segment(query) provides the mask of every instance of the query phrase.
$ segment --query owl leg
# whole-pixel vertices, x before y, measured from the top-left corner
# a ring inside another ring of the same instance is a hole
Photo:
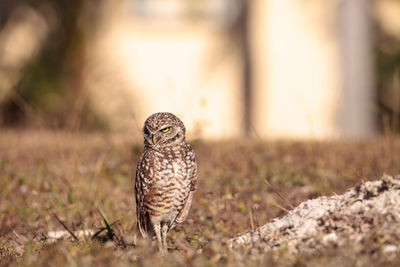
[[[161,227],[160,223],[156,223],[155,225],[154,223],[154,229],[158,243],[159,249],[161,251],[163,250],[163,246],[161,236]]]
[[[162,244],[164,252],[167,252],[168,250],[167,241],[166,243],[166,238],[168,230],[168,225],[166,224],[165,223],[162,227]]]

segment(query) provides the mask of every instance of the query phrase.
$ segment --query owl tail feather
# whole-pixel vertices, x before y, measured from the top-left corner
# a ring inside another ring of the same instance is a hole
[[[147,212],[141,212],[138,217],[137,226],[137,228],[141,234],[144,239],[145,237],[145,239],[150,235],[151,237],[154,236],[154,230],[151,224],[149,216]]]

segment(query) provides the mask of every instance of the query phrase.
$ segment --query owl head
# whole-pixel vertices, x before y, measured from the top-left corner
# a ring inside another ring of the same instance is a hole
[[[166,146],[179,144],[185,140],[185,133],[186,129],[182,121],[172,113],[164,112],[160,112],[152,115],[146,119],[143,130],[145,147],[146,146],[152,147],[157,146]]]

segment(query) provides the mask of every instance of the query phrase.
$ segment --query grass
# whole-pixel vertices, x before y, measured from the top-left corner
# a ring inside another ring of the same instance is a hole
[[[141,141],[126,137],[97,134],[72,134],[60,132],[24,131],[8,131],[3,129],[0,136],[0,263],[6,265],[86,265],[166,265],[233,265],[249,261],[251,266],[263,263],[304,264],[325,265],[330,258],[343,258],[343,262],[351,263],[340,248],[333,248],[315,255],[298,255],[294,258],[284,257],[285,252],[269,253],[262,259],[239,259],[226,248],[225,241],[239,233],[256,228],[285,213],[302,201],[322,195],[340,194],[348,187],[364,181],[378,179],[384,172],[391,175],[400,174],[400,139],[395,137],[361,141],[333,142],[266,142],[242,140],[213,143],[198,141],[192,143],[196,153],[199,169],[199,185],[187,221],[168,234],[168,241],[171,249],[167,257],[161,258],[153,247],[135,237],[136,224],[133,185],[136,165],[142,149]],[[79,237],[77,242],[69,239],[52,242],[46,238],[48,231],[65,230],[53,213],[72,231],[88,229],[102,230],[96,239]],[[368,263],[387,264],[387,259],[377,259],[372,256],[362,255]]]

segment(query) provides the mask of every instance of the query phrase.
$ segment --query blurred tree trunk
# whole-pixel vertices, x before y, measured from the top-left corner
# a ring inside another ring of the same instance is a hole
[[[16,7],[22,2],[18,0],[0,0],[0,31],[6,23],[10,15],[15,8]]]
[[[344,84],[343,93],[341,99],[341,107],[339,117],[341,129],[341,134],[346,137],[365,137],[374,135],[376,131],[374,105],[374,101],[376,97],[374,90],[373,59],[373,45],[371,16],[369,12],[370,4],[369,0],[351,0],[353,1],[342,0],[339,7],[339,13],[341,25],[340,31],[341,37],[343,76]]]
[[[242,60],[243,85],[243,110],[244,114],[243,119],[243,127],[245,136],[249,137],[252,133],[252,68],[250,51],[251,49],[250,45],[249,26],[249,16],[250,6],[252,1],[244,0],[242,3],[242,8],[241,13],[239,17],[237,26],[238,30],[238,38],[241,56]]]
[[[90,112],[88,99],[84,90],[82,77],[85,67],[86,54],[85,39],[85,31],[92,30],[88,28],[94,25],[95,16],[100,5],[97,0],[88,2],[76,0],[71,1],[65,0],[44,0],[32,1],[28,0],[12,1],[0,0],[1,11],[0,28],[7,22],[7,16],[21,4],[29,5],[41,12],[46,18],[46,6],[54,10],[55,21],[53,30],[36,58],[25,67],[20,80],[15,88],[15,92],[23,101],[31,106],[31,110],[35,111],[34,116],[41,117],[45,124],[40,126],[60,127],[75,130],[80,129],[84,121],[93,117]],[[15,100],[10,99],[2,108],[3,123],[7,125],[18,125],[32,122],[27,121],[27,114]],[[89,8],[91,12],[85,12],[93,17],[83,17],[84,8]]]

